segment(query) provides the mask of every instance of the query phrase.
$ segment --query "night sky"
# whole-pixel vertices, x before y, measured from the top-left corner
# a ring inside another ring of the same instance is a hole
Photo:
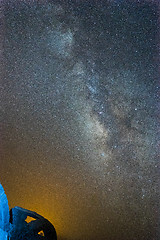
[[[0,34],[1,63],[0,67],[1,87],[0,93],[1,99],[1,146],[0,179],[8,198],[10,208],[20,206],[37,212],[52,222],[57,230],[59,240],[160,240],[159,190],[160,174],[160,168],[158,154],[158,113],[159,61],[158,52],[160,27],[158,1],[146,0],[123,0],[119,1],[89,0],[76,0],[50,1],[26,0],[4,1],[0,0],[1,8],[0,19],[1,23]]]

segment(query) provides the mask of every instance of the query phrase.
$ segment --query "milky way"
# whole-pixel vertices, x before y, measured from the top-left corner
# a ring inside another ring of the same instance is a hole
[[[2,80],[1,96],[2,102],[2,156],[0,174],[2,183],[8,196],[10,207],[19,206],[36,211],[50,220],[56,228],[59,238],[63,240],[67,239],[132,240],[158,240],[160,235],[158,198],[159,199],[158,123],[158,38],[159,34],[158,5],[155,1],[57,1],[6,1],[1,13],[3,41],[1,47],[3,51],[1,72]]]

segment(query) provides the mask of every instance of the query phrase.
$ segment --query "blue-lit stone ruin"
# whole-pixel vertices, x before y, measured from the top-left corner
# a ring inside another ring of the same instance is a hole
[[[40,215],[35,212],[19,207],[16,206],[9,211],[9,207],[7,197],[3,188],[1,184],[0,185],[0,240],[57,240],[57,235],[54,226],[46,219]],[[26,220],[29,219],[29,221]]]

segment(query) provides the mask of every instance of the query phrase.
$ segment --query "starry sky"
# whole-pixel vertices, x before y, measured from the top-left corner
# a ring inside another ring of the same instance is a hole
[[[2,1],[0,15],[1,26],[0,33],[0,76],[2,84],[0,92],[2,105],[1,110],[1,145],[0,180],[7,194],[10,208],[20,206],[37,212],[52,222],[56,228],[59,240],[160,240],[159,190],[160,177],[160,167],[158,157],[158,143],[159,63],[158,51],[159,41],[159,10],[158,1],[148,0],[99,0],[85,1],[57,0],[53,1],[41,0]]]

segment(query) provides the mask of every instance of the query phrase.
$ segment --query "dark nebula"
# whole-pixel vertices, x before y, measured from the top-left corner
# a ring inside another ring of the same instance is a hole
[[[2,83],[0,92],[2,105],[1,111],[2,127],[0,171],[0,180],[7,194],[10,207],[20,206],[37,212],[52,222],[58,234],[59,240],[156,240],[160,239],[159,191],[160,175],[160,168],[158,154],[158,125],[159,57],[158,53],[159,39],[159,8],[158,1],[136,0],[116,1],[112,0],[60,1],[19,0],[14,1],[0,1],[1,7],[0,18],[1,24],[0,37],[1,63],[0,68]]]

